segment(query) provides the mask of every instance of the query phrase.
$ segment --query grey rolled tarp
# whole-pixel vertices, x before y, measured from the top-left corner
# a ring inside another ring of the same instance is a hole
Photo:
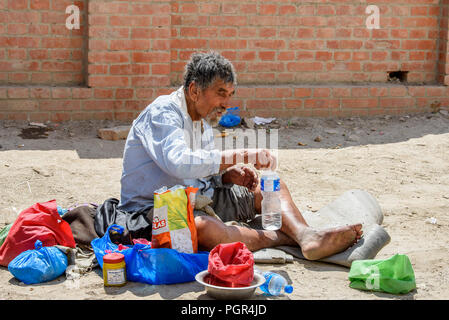
[[[389,243],[391,239],[389,235],[381,225],[383,221],[383,216],[381,208],[375,198],[370,194],[363,190],[354,189],[346,192],[336,199],[315,213],[308,211],[302,212],[303,217],[310,226],[318,230],[352,224],[362,223],[363,236],[358,242],[344,251],[328,257],[319,260],[317,261],[337,264],[347,267],[351,266],[352,261],[357,260],[373,259],[381,249]],[[268,251],[264,249],[254,252],[254,258],[256,263],[261,262],[268,262],[267,255],[269,251],[272,255],[277,250],[281,250],[300,259],[305,259],[301,252],[300,248],[296,246],[280,246],[275,249],[272,248]]]

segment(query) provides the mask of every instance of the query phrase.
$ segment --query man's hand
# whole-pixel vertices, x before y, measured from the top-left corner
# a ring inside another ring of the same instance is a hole
[[[264,169],[266,169],[275,170],[277,166],[277,161],[276,157],[272,154],[271,154],[269,150],[265,149],[261,149],[251,150],[252,149],[248,150],[248,163],[253,163],[255,168],[259,170]]]
[[[220,171],[226,169],[238,163],[253,164],[255,168],[259,170],[264,169],[275,170],[277,165],[277,160],[275,156],[271,154],[269,150],[265,149],[232,149],[228,150],[222,151],[222,162],[220,167]]]
[[[236,184],[247,188],[251,191],[255,191],[258,184],[258,180],[257,175],[250,167],[240,165],[236,165],[228,169],[222,176],[222,184],[231,183]]]

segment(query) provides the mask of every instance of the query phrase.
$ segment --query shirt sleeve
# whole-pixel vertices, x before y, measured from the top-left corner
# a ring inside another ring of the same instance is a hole
[[[165,172],[170,175],[179,179],[197,179],[218,174],[221,161],[221,153],[218,149],[208,150],[201,149],[193,151],[189,148],[185,140],[182,115],[171,108],[159,108],[155,106],[155,111],[150,113],[141,126],[136,126],[135,128],[145,149],[156,164]]]

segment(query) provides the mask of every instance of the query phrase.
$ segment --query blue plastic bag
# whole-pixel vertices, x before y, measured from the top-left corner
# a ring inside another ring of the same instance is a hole
[[[55,279],[64,273],[68,265],[67,256],[62,251],[55,247],[42,247],[42,242],[38,239],[35,243],[35,249],[22,252],[8,264],[8,270],[19,280],[26,284],[35,284],[50,281]]]
[[[109,235],[110,228],[114,232],[123,233],[124,227],[113,224],[107,230],[103,237],[92,240],[91,244],[98,262],[102,269],[103,266],[103,256],[109,252],[119,252],[123,254],[125,258],[126,268],[126,276],[129,281],[158,285],[159,284],[173,284],[194,281],[197,273],[207,269],[209,252],[200,252],[195,254],[178,252],[177,250],[164,248],[158,248],[152,249],[151,245],[137,244],[130,246],[123,250],[119,250],[119,246],[111,242]]]
[[[228,108],[226,113],[222,116],[219,122],[220,125],[226,127],[232,127],[240,124],[241,120],[241,119],[239,115],[239,107],[234,107],[232,108]]]

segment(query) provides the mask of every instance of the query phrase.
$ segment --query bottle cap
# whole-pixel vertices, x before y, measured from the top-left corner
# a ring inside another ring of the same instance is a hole
[[[106,263],[118,263],[124,261],[124,255],[120,253],[110,253],[103,256],[103,262]]]
[[[286,285],[284,289],[286,293],[292,293],[293,291],[293,287],[290,285]]]

